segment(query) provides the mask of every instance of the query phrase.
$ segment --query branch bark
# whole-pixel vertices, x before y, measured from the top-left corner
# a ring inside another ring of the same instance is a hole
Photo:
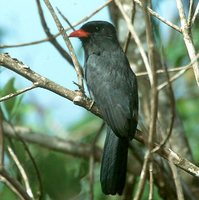
[[[3,122],[3,126],[4,130],[6,136],[11,137],[17,139],[19,139],[18,135],[19,136],[25,141],[29,143],[36,144],[44,148],[50,149],[59,152],[68,154],[74,156],[83,158],[88,159],[90,158],[90,155],[93,150],[93,146],[92,144],[88,144],[71,141],[49,136],[41,133],[35,132],[30,129],[22,127],[19,127],[15,126],[14,129],[8,124]],[[165,147],[160,147],[156,152],[158,155],[167,160],[172,162],[179,168],[194,176],[195,176],[199,177],[199,167],[189,161],[185,158],[182,157],[170,149]],[[137,132],[135,136],[135,139],[146,146],[147,146],[148,142],[145,139],[146,137],[141,131],[137,130]],[[96,161],[100,160],[101,153],[101,149],[99,147],[95,146],[95,150],[94,157]],[[154,143],[153,148],[157,147],[160,145],[158,143]]]
[[[70,56],[65,50],[58,42],[57,40],[50,31],[50,30],[45,19],[44,15],[40,1],[41,0],[36,0],[38,11],[40,19],[43,29],[49,39],[50,38],[52,39],[48,41],[57,49],[57,50],[60,54],[61,55],[72,65],[73,65],[73,64],[72,60]]]
[[[75,54],[74,51],[73,47],[70,41],[68,36],[64,30],[64,28],[59,20],[59,19],[54,10],[54,9],[51,4],[49,0],[44,0],[45,3],[48,9],[52,16],[57,27],[63,38],[65,43],[69,50],[74,66],[77,76],[78,80],[78,84],[80,92],[81,97],[84,93],[83,75],[83,71]]]
[[[63,87],[48,79],[33,71],[26,65],[16,59],[12,58],[7,54],[0,54],[0,65],[4,66],[4,67],[13,71],[32,82],[33,84],[36,83],[38,87],[46,89],[63,97],[71,101],[75,104],[85,108],[89,111],[93,112],[95,115],[100,116],[100,113],[98,108],[94,105],[93,105],[91,109],[90,106],[92,102],[88,97],[79,95],[79,92],[69,90],[69,89]]]
[[[189,26],[188,22],[185,15],[183,4],[181,0],[176,0],[178,10],[181,24],[181,28],[183,36],[184,41],[189,55],[189,57],[191,61],[194,60],[197,55],[196,50],[193,43],[191,32],[191,26]],[[199,65],[198,61],[197,61],[193,63],[193,67],[195,78],[198,86],[199,88]]]

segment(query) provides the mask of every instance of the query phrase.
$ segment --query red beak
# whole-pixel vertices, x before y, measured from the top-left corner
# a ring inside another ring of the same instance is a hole
[[[77,30],[73,32],[68,36],[70,37],[74,37],[83,38],[87,38],[90,34],[90,33],[82,29],[78,29],[80,30]]]

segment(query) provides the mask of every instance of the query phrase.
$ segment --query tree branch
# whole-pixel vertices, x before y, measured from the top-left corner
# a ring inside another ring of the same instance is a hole
[[[14,161],[17,167],[18,168],[22,178],[25,185],[26,191],[29,196],[34,199],[34,198],[30,185],[28,177],[23,167],[18,159],[16,155],[10,146],[8,146],[8,151],[11,157]]]
[[[32,200],[26,192],[17,181],[12,178],[3,167],[0,171],[0,180],[6,184],[21,200]]]
[[[33,71],[24,64],[22,62],[10,57],[8,54],[0,54],[0,65],[1,65],[13,71],[32,82],[33,84],[37,82],[37,86],[46,89],[63,97],[71,101],[75,104],[85,108],[89,111],[93,112],[95,115],[100,116],[100,113],[98,108],[94,105],[93,105],[91,109],[90,106],[92,102],[90,99],[85,96],[81,96],[80,97],[79,92],[72,91],[59,85],[52,81],[48,79]]]
[[[30,42],[23,43],[17,44],[10,44],[6,45],[4,44],[0,44],[0,49],[3,48],[12,48],[28,46],[39,44],[44,42],[48,42],[61,35],[61,33],[59,32],[57,33],[52,35],[52,37],[45,38],[43,39]],[[93,16],[100,11],[110,3],[114,0],[108,0],[107,2],[103,3],[104,4],[98,7],[98,8],[88,15],[84,17],[84,18],[73,24],[71,25],[74,27],[75,27],[81,24],[89,19]],[[71,29],[72,28],[68,27],[63,30],[66,31],[67,31]]]
[[[1,105],[0,108],[0,169],[3,168],[4,164],[4,137],[3,122],[3,114],[1,109]]]
[[[165,19],[164,18],[154,11],[149,7],[147,7],[147,11],[153,16],[160,20],[162,22],[169,26],[175,30],[181,33],[181,29],[177,26],[169,21]],[[143,7],[143,3],[139,0],[135,0],[133,1],[141,7]]]
[[[41,0],[36,0],[38,10],[40,19],[43,29],[49,39],[50,38],[52,39],[49,41],[55,48],[60,54],[61,55],[72,65],[73,65],[73,64],[72,60],[70,56],[62,47],[58,42],[54,36],[53,38],[53,34],[50,31],[46,21],[44,15],[40,1]]]
[[[70,41],[68,36],[64,30],[64,28],[59,20],[59,19],[54,10],[54,9],[51,4],[49,0],[44,0],[45,3],[48,9],[52,16],[57,27],[63,38],[65,43],[68,48],[71,55],[72,60],[75,68],[78,80],[78,84],[80,92],[80,95],[83,95],[84,91],[83,76],[83,71],[76,56],[72,45]]]
[[[101,153],[101,149],[97,146],[93,147],[91,143],[91,145],[83,143],[71,141],[72,140],[66,140],[56,137],[52,137],[41,133],[35,132],[28,128],[20,127],[15,126],[15,127],[10,126],[8,123],[3,123],[3,126],[6,136],[19,140],[21,138],[26,142],[38,145],[42,147],[42,148],[46,148],[52,150],[77,157],[79,157],[89,159],[92,151],[96,161],[100,160]]]
[[[194,46],[191,33],[191,29],[188,24],[188,20],[187,22],[186,18],[183,5],[182,0],[176,0],[178,10],[181,23],[181,27],[183,35],[183,37],[189,56],[189,57],[191,61],[194,60],[197,55],[196,54],[196,50]],[[197,61],[193,63],[193,67],[195,78],[198,86],[199,88],[199,65],[198,61]]]
[[[38,86],[37,87],[37,82],[34,82],[36,83],[32,83],[34,84],[30,86],[23,89],[18,90],[15,92],[9,94],[5,96],[0,98],[0,102],[2,102],[14,97],[24,93],[33,89],[37,88]]]
[[[115,3],[120,11],[123,17],[126,22],[128,28],[131,33],[140,52],[141,56],[146,68],[146,70],[148,73],[149,78],[150,82],[151,84],[152,82],[152,72],[149,64],[148,57],[146,55],[145,51],[141,42],[136,32],[134,27],[131,22],[131,20],[128,16],[124,10],[124,9],[120,1],[119,0],[115,0]]]
[[[195,11],[192,18],[192,24],[194,24],[196,18],[199,13],[199,1],[196,7]]]
[[[29,80],[33,82],[37,82],[39,87],[46,89],[61,96],[90,111],[97,116],[101,117],[99,109],[94,105],[90,108],[91,101],[88,98],[79,96],[76,92],[67,89],[40,75],[36,73],[22,63],[12,58],[7,54],[0,54],[0,65],[4,66],[9,69],[19,74]],[[90,147],[83,145],[78,145],[78,147],[73,144],[75,143],[64,143],[58,139],[48,140],[43,143],[43,137],[41,134],[40,138],[35,140],[34,134],[32,134],[25,139],[25,135],[22,135],[25,141],[29,142],[31,141],[41,145],[49,148],[50,144],[52,149],[61,151],[66,153],[69,152],[73,155],[79,155],[85,157],[90,157]],[[185,171],[195,176],[199,176],[199,168],[184,158],[181,157],[170,149],[164,148],[158,149],[157,153],[169,161],[170,156],[174,164]],[[138,131],[138,134],[136,134],[135,139],[147,146],[147,141],[146,143],[144,139],[145,137],[142,132]],[[153,148],[159,145],[155,143]],[[57,147],[57,141],[59,145]]]
[[[95,148],[93,146],[92,144],[88,144],[77,142],[62,139],[55,137],[49,136],[41,133],[35,132],[28,128],[20,127],[14,126],[16,127],[12,127],[7,123],[3,123],[3,128],[6,136],[11,137],[15,139],[19,139],[18,135],[25,141],[29,143],[36,144],[44,148],[50,149],[59,152],[77,157],[88,159],[90,158],[90,155],[94,148],[95,149],[94,155],[95,160],[99,162],[101,155],[101,150],[99,147],[95,146]],[[199,167],[198,167],[186,159],[182,157],[170,149],[165,147],[162,147],[156,151],[157,154],[162,157],[169,161],[173,162],[178,168],[180,168],[188,173],[197,177],[199,177]],[[136,140],[147,146],[146,136],[141,131],[137,130],[135,137]],[[159,144],[154,142],[153,147],[154,148],[158,146],[159,146]]]

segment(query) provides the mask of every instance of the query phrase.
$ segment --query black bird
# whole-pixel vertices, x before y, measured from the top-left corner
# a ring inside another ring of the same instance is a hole
[[[81,40],[85,53],[85,78],[89,91],[97,106],[100,110],[103,118],[108,125],[102,160],[100,178],[102,190],[104,194],[110,194],[115,195],[117,192],[120,196],[123,191],[125,183],[127,166],[128,147],[129,141],[133,139],[136,131],[138,116],[138,97],[136,76],[131,69],[127,58],[119,44],[116,34],[116,30],[112,24],[105,21],[92,21],[83,25],[80,29],[75,31],[70,34],[70,37],[77,37]]]

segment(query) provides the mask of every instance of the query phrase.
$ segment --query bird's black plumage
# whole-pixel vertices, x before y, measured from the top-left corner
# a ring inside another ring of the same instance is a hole
[[[88,88],[96,104],[100,110],[104,119],[108,126],[108,129],[105,144],[101,167],[101,172],[100,177],[102,189],[105,194],[122,194],[125,182],[127,162],[128,148],[129,141],[133,138],[136,131],[138,114],[138,102],[137,83],[135,74],[132,71],[126,56],[123,51],[118,42],[115,29],[113,25],[104,21],[93,21],[87,23],[81,27],[81,29],[72,33],[71,36],[75,37],[79,37],[82,42],[85,53],[85,77]]]

